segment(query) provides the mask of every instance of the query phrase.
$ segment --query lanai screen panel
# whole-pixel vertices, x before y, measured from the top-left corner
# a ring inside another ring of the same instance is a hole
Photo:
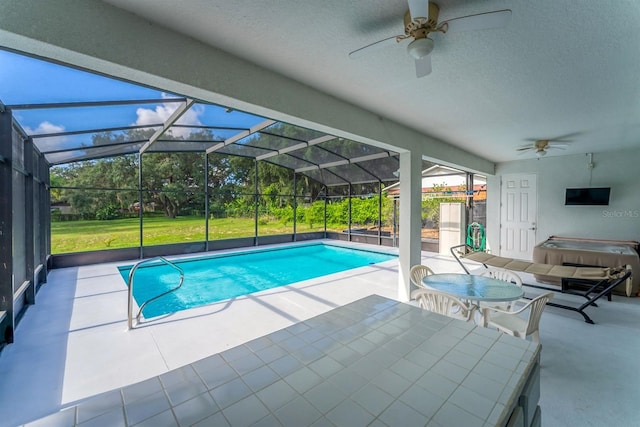
[[[301,141],[311,141],[326,135],[325,133],[293,125],[279,123],[275,123],[262,131],[264,133],[270,134],[270,135],[286,137],[297,139]]]
[[[385,152],[387,150],[358,142],[356,141],[339,138],[320,143],[319,146],[343,157],[351,159]]]
[[[294,170],[298,168],[316,166],[315,164],[296,157],[288,154],[281,154],[265,159],[264,161],[280,166]]]
[[[364,161],[356,164],[361,168],[376,176],[376,178],[383,182],[395,182],[399,180],[397,175],[399,167],[399,160],[398,156],[391,156],[372,160]]]
[[[245,129],[214,128],[216,129],[190,126],[173,126],[159,138],[162,140],[166,140],[181,141],[185,140],[200,141],[204,141],[213,143],[222,142],[231,137],[244,130]]]
[[[286,167],[290,167],[294,169],[317,166],[327,163],[333,162],[344,161],[344,158],[331,153],[314,146],[310,146],[284,154],[282,154],[269,158],[268,160],[274,163],[280,164]]]
[[[78,161],[89,160],[120,155],[134,154],[138,153],[140,148],[145,144],[146,140],[133,143],[124,143],[113,146],[99,147],[88,147],[84,149],[79,149],[61,152],[49,153],[45,154],[46,160],[53,165],[69,163]]]
[[[204,152],[213,145],[218,142],[206,142],[186,140],[166,140],[162,139],[155,142],[147,151],[148,152]]]
[[[289,154],[299,157],[317,165],[322,165],[328,163],[343,161],[345,160],[345,157],[341,156],[330,151],[324,149],[319,146],[320,145],[310,146],[296,151]]]
[[[342,186],[350,184],[346,179],[332,173],[328,170],[318,169],[315,169],[302,172],[301,173],[306,176],[329,187],[332,186]]]
[[[235,144],[231,144],[219,149],[214,152],[216,153],[234,155],[243,157],[247,157],[254,158],[263,154],[271,152],[271,150],[269,150],[248,146]]]
[[[258,133],[260,134],[254,134],[237,142],[237,144],[263,148],[272,151],[276,151],[300,144],[301,142],[305,142],[305,140],[299,139],[292,137],[283,137],[263,132]]]
[[[327,168],[326,170],[335,174],[342,177],[350,183],[362,183],[377,182],[379,181],[377,177],[368,171],[365,170],[354,164],[348,164]]]
[[[69,132],[60,132],[60,135],[44,137],[39,134],[29,135],[33,137],[34,143],[41,153],[60,152],[66,150],[122,144],[129,143],[138,140],[145,140],[158,128],[146,128],[147,130],[130,128],[125,130],[116,130],[99,132],[90,130],[84,131],[79,134],[73,134]]]

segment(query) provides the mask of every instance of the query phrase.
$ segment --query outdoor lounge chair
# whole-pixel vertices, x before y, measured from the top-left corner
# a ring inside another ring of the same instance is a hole
[[[612,290],[617,286],[624,283],[632,275],[632,270],[626,266],[614,268],[594,267],[581,267],[573,265],[561,265],[545,264],[496,256],[485,252],[475,251],[466,244],[454,246],[450,250],[452,254],[466,273],[470,274],[469,270],[462,261],[467,260],[483,264],[486,268],[495,267],[510,270],[562,278],[562,287],[536,285],[523,283],[526,286],[552,291],[582,296],[588,301],[577,307],[550,302],[547,305],[578,312],[582,315],[587,323],[593,324],[592,319],[583,311],[590,306],[597,307],[596,301],[606,294],[610,300]],[[574,284],[585,285],[587,290],[579,290],[572,286]]]

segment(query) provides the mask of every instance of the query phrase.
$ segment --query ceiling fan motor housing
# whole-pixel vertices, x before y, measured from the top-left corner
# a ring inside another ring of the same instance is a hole
[[[405,33],[407,37],[422,38],[426,38],[428,34],[436,30],[438,24],[439,6],[433,2],[429,2],[429,17],[425,21],[425,18],[419,17],[412,19],[409,10],[404,15]]]
[[[542,139],[535,141],[535,146],[538,151],[542,150],[543,152],[547,148],[549,144],[549,140],[545,139]]]

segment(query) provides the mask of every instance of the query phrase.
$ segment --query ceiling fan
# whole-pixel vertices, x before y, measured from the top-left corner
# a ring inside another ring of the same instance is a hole
[[[435,3],[425,0],[408,0],[409,9],[404,15],[404,34],[393,36],[370,44],[349,53],[349,58],[356,59],[373,50],[401,42],[408,39],[413,39],[407,46],[407,52],[415,60],[416,74],[418,78],[428,75],[432,71],[430,54],[434,47],[434,40],[428,36],[432,33],[445,33],[506,27],[511,15],[511,10],[507,9],[484,13],[455,18],[442,22],[438,22],[439,6]]]
[[[521,154],[528,152],[533,151],[535,152],[536,156],[541,157],[547,155],[547,150],[552,149],[557,149],[564,150],[569,146],[564,142],[569,142],[569,140],[563,138],[547,139],[543,139],[533,140],[533,144],[521,147],[516,150]]]

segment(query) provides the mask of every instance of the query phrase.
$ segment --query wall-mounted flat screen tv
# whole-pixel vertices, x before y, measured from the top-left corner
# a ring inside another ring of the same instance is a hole
[[[565,205],[608,205],[610,196],[610,187],[600,187],[598,188],[567,188],[565,196]]]

